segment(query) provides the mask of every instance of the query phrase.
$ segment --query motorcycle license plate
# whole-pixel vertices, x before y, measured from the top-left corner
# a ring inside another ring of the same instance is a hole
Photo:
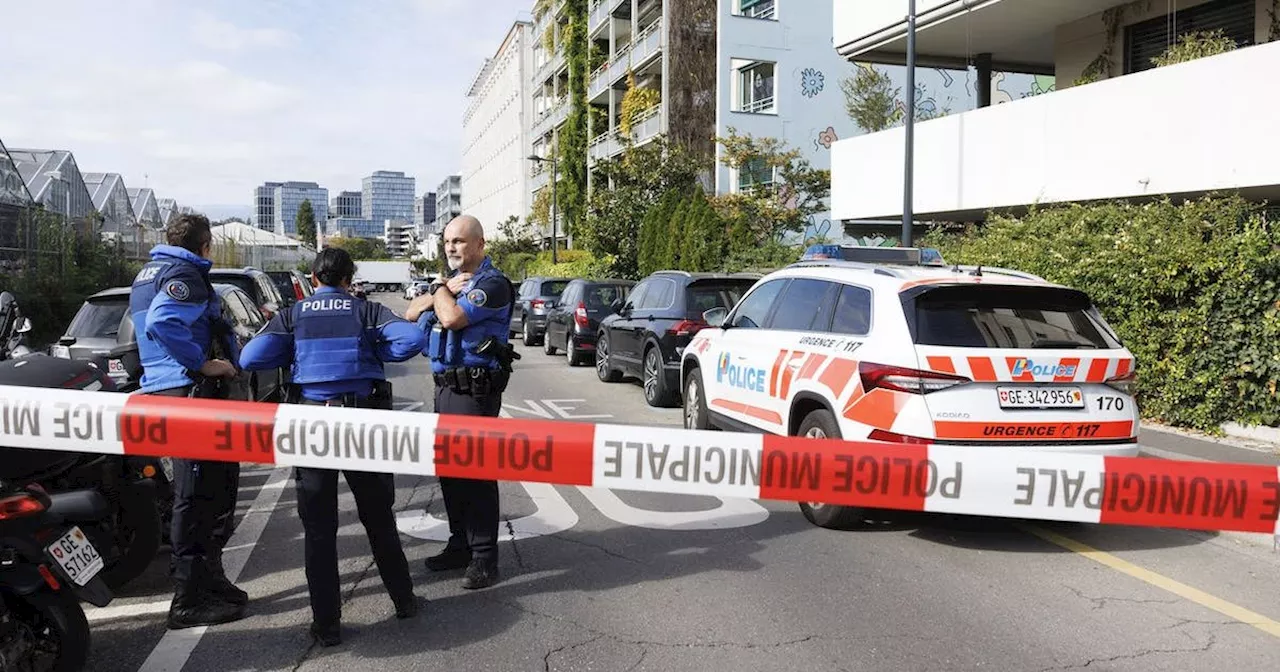
[[[72,527],[69,531],[46,549],[49,554],[68,577],[79,586],[84,586],[104,568],[104,560],[79,527]]]
[[[123,375],[127,373],[122,360],[118,359],[110,359],[108,362],[108,371],[110,375]]]
[[[51,355],[57,358],[70,359],[70,354],[68,346],[54,345],[51,349]]]

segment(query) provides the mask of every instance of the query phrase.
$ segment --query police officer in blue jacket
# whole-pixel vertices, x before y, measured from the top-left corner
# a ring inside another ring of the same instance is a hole
[[[464,214],[452,220],[443,232],[445,252],[452,274],[445,284],[433,284],[427,293],[413,300],[405,315],[430,335],[424,355],[430,358],[435,385],[435,413],[497,417],[509,378],[509,363],[505,363],[514,288],[486,254],[483,227],[476,218]],[[443,552],[427,559],[427,567],[434,571],[467,567],[462,586],[471,589],[487,587],[498,581],[499,489],[496,481],[439,477],[439,481],[449,521],[450,537]]]
[[[292,365],[293,381],[287,403],[386,409],[392,409],[390,384],[385,379],[383,362],[403,362],[421,353],[425,341],[422,331],[381,305],[353,297],[348,291],[357,267],[348,253],[336,247],[321,250],[313,264],[313,284],[320,285],[314,294],[275,316],[241,353],[240,364],[246,370],[265,370]],[[305,566],[313,616],[310,633],[326,647],[340,643],[341,604],[336,539],[338,524],[336,469],[296,468],[298,508],[305,534]],[[410,618],[419,609],[393,511],[395,490],[393,474],[346,471],[342,472],[353,495],[383,583],[392,600],[398,618]]]
[[[209,280],[212,235],[209,220],[200,214],[181,215],[166,229],[166,243],[152,249],[149,262],[138,273],[131,288],[130,307],[143,371],[141,393],[183,397],[215,397],[221,395],[217,380],[238,375],[232,362],[212,357],[216,342],[230,358],[235,356],[235,341],[221,314],[220,301]],[[167,623],[171,629],[223,623],[241,619],[249,596],[227,580],[221,563],[222,550],[229,537],[239,483],[239,463],[174,459],[174,496],[171,535],[172,553],[171,572],[176,585]]]

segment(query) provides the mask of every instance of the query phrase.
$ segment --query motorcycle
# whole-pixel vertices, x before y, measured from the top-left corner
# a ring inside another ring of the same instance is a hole
[[[114,598],[100,575],[104,563],[95,546],[78,527],[66,521],[72,518],[91,518],[106,515],[108,504],[100,492],[88,491],[50,495],[37,487],[22,487],[0,482],[0,670],[35,669],[70,672],[82,669],[87,661],[91,640],[90,629],[81,602],[104,607]]]
[[[0,291],[0,360],[5,360],[29,356],[34,353],[25,343],[25,335],[31,331],[32,327],[30,319],[22,315],[20,308],[15,297],[9,291]]]
[[[107,513],[100,517],[83,517],[84,510],[72,511],[69,521],[78,525],[102,554],[104,562],[101,579],[114,591],[141,574],[148,568],[166,539],[163,511],[171,510],[172,493],[171,478],[160,458],[21,449],[0,446],[0,479],[18,484],[36,484],[50,493],[95,491],[107,501]],[[34,353],[24,359],[0,361],[0,385],[73,389],[92,391],[114,391],[114,383],[98,366],[86,360],[68,360]]]

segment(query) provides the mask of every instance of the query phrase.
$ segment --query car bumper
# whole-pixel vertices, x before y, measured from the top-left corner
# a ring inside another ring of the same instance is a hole
[[[1138,443],[1134,442],[1072,444],[1068,443],[1050,444],[1019,444],[1014,442],[1004,443],[989,442],[980,444],[970,443],[963,444],[944,441],[939,441],[931,445],[946,448],[952,447],[961,448],[1001,448],[1019,452],[1063,454],[1083,456],[1126,457],[1139,457],[1140,448]],[[890,445],[904,445],[902,444],[884,442]]]

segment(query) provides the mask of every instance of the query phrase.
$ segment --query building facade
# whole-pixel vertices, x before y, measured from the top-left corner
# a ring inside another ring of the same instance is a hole
[[[415,178],[406,176],[402,171],[376,171],[371,175],[364,178],[361,205],[361,218],[378,221],[393,219],[398,219],[408,222],[412,221],[414,212]]]
[[[452,219],[462,214],[462,188],[460,175],[451,175],[441,182],[436,191],[436,234],[442,233],[445,227]]]
[[[380,239],[385,235],[385,222],[358,218],[330,218],[325,222],[324,231],[325,236],[338,236],[350,238]]]
[[[328,218],[351,218],[358,219],[363,218],[363,209],[362,204],[363,196],[362,192],[350,191],[343,191],[331,200]]]
[[[387,253],[394,257],[404,257],[409,256],[416,251],[416,237],[413,222],[402,219],[384,220],[384,229],[382,237],[385,242]]]
[[[64,150],[9,148],[9,155],[19,171],[34,202],[41,204],[48,211],[67,216],[72,220],[84,221],[93,213],[94,206],[90,193],[72,153]]]
[[[422,240],[438,232],[435,230],[436,214],[436,200],[437,196],[435,192],[428,192],[419,198],[415,199],[414,216],[414,222],[417,238]]]
[[[279,182],[265,182],[260,186],[254,189],[254,200],[255,224],[259,229],[274,231],[276,227],[275,206],[275,190],[283,184]]]
[[[164,225],[162,221],[159,206],[153,190],[149,188],[128,188],[128,194],[132,202],[132,208],[139,224],[148,229],[161,229]]]
[[[131,233],[138,223],[133,210],[131,198],[121,175],[113,173],[84,173],[83,178],[95,208],[102,218],[100,231],[121,234]]]
[[[996,0],[975,5],[939,0],[919,1],[916,56],[922,67],[952,67],[971,61],[979,71],[1015,70],[1035,79],[1036,95],[917,124],[915,134],[913,210],[921,219],[979,220],[991,209],[1021,210],[1032,204],[1162,196],[1193,196],[1219,190],[1238,190],[1249,198],[1272,199],[1280,196],[1280,165],[1275,160],[1280,141],[1266,115],[1257,114],[1254,87],[1280,60],[1270,0],[1182,0],[1171,3],[1123,3],[1112,0],[1046,3],[1029,0]],[[841,220],[902,216],[903,131],[899,128],[838,141],[833,150],[833,216]],[[843,58],[884,63],[901,62],[905,57],[906,30],[898,4],[885,0],[837,3],[834,13],[834,46]],[[1217,29],[1236,43],[1235,51],[1159,67],[1152,61],[1184,35]],[[994,78],[977,77],[981,103],[998,103],[1002,95]]]
[[[533,23],[516,21],[493,57],[486,60],[467,92],[468,104],[463,117],[463,145],[461,163],[462,210],[480,220],[490,240],[499,237],[498,224],[513,215],[523,222],[530,210],[530,192],[528,187],[530,142],[529,127],[531,99],[527,92],[531,82]]]
[[[321,229],[328,218],[328,190],[313,182],[288,181],[275,188],[274,197],[275,233],[292,237],[297,237],[296,216],[303,201],[310,201],[315,219],[317,231]],[[310,245],[315,241],[303,241]]]

